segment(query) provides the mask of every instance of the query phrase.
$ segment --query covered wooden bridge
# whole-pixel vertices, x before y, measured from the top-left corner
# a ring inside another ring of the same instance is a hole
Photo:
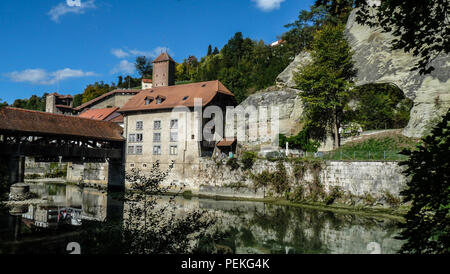
[[[122,135],[123,131],[122,127],[114,123],[83,118],[7,107],[2,107],[0,111],[0,156],[8,165],[8,180],[10,184],[24,181],[25,156],[30,156],[45,162],[61,161],[66,162],[108,162],[108,187],[123,187],[124,181],[124,148],[125,140]]]

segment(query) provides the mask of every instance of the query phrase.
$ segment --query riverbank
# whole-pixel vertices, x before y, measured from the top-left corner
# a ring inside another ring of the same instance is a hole
[[[279,197],[266,197],[262,198],[250,197],[235,197],[216,195],[207,195],[203,193],[194,193],[190,190],[184,191],[176,191],[168,192],[164,195],[177,195],[189,199],[193,197],[216,200],[219,201],[244,201],[259,202],[269,204],[284,206],[288,206],[315,209],[323,211],[327,211],[344,214],[353,214],[385,218],[394,219],[400,222],[404,220],[403,216],[408,212],[409,206],[401,204],[401,205],[394,207],[379,206],[351,205],[340,203],[337,202],[329,205],[323,202],[317,201],[316,202],[304,200],[305,201],[294,201]],[[88,188],[98,189],[101,186],[82,185],[69,182],[63,182],[60,180],[56,180],[46,181],[41,180],[27,183],[30,184],[47,184],[70,185]],[[104,193],[106,189],[99,189]],[[46,202],[44,200],[39,202]],[[17,204],[24,204],[22,202]]]
[[[410,206],[406,205],[401,205],[397,207],[367,206],[354,206],[338,203],[327,205],[323,202],[301,201],[291,201],[286,199],[273,197],[259,198],[233,197],[215,195],[195,194],[190,191],[186,191],[184,192],[172,192],[164,194],[166,195],[178,195],[188,199],[194,197],[207,199],[211,199],[219,201],[244,201],[259,202],[276,205],[297,207],[321,210],[322,211],[327,211],[344,214],[353,214],[377,217],[393,219],[401,222],[404,220],[404,216],[409,210]]]

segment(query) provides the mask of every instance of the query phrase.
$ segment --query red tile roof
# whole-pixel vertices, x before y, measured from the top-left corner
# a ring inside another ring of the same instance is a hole
[[[71,106],[65,105],[55,105],[55,107],[60,108],[73,109]]]
[[[221,147],[226,147],[231,146],[236,142],[236,138],[225,138],[218,142],[216,146]]]
[[[97,140],[120,141],[125,140],[122,136],[123,128],[114,123],[83,118],[43,112],[27,110],[9,107],[4,107],[0,109],[0,132],[34,134],[38,136],[42,136],[55,135],[73,137],[82,137]]]
[[[228,90],[221,82],[216,80],[214,81],[203,82],[181,85],[158,87],[141,91],[141,92],[130,99],[128,101],[118,112],[140,111],[143,110],[166,109],[170,109],[179,106],[194,107],[194,98],[201,98],[203,106],[207,105],[215,96],[219,93],[234,97],[233,93]],[[164,98],[163,102],[157,105],[157,97]],[[151,100],[150,104],[146,104],[146,98]]]
[[[152,83],[152,79],[142,79],[142,82],[147,83]]]
[[[126,89],[128,90],[114,90],[104,94],[75,108],[74,108],[75,110],[80,111],[88,107],[93,104],[102,100],[109,96],[113,95],[117,93],[121,93],[136,94],[140,92],[142,90],[132,90]]]
[[[116,107],[115,108],[95,109],[90,109],[85,111],[78,116],[78,117],[91,119],[98,120],[106,120],[108,117],[119,109],[120,108]]]
[[[160,54],[153,62],[153,63],[166,61],[170,61],[175,62],[169,55],[168,53],[164,52]]]
[[[111,115],[111,117],[107,119],[109,120],[108,121],[116,123],[124,123],[124,116],[120,114],[111,119],[110,118],[114,116],[115,115]]]
[[[63,95],[56,93],[52,93],[47,95],[54,95],[54,96],[59,98],[61,99],[70,98],[74,98],[70,95]]]

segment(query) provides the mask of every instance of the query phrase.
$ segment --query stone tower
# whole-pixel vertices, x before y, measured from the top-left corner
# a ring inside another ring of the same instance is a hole
[[[153,87],[170,86],[175,85],[175,61],[167,54],[169,53],[164,52],[153,61]]]

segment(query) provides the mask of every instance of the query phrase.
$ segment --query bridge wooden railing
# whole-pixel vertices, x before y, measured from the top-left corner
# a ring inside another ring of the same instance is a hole
[[[65,146],[67,145],[60,146],[56,145],[54,146],[50,145],[30,144],[0,144],[0,155],[14,155],[31,156],[52,157],[56,157],[60,156],[65,157],[76,157],[97,158],[122,159],[122,149],[116,148],[90,148],[75,146]]]

